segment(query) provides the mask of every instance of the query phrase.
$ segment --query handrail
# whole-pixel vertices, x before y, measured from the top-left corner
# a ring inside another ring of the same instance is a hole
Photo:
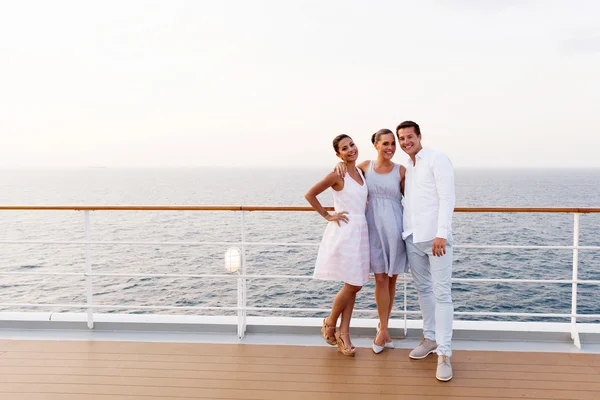
[[[245,249],[249,246],[318,246],[318,243],[302,243],[252,242],[247,240],[245,232],[245,214],[252,211],[281,211],[286,212],[313,211],[312,207],[296,206],[229,206],[217,205],[213,206],[177,205],[172,206],[156,205],[106,205],[102,206],[84,205],[0,205],[0,210],[32,211],[36,210],[51,211],[83,211],[85,239],[73,241],[13,240],[0,240],[0,244],[72,244],[85,246],[85,268],[83,272],[72,273],[60,272],[17,272],[0,271],[0,275],[35,275],[84,276],[86,285],[86,304],[59,305],[72,308],[87,308],[87,322],[90,329],[94,327],[94,310],[102,308],[157,309],[231,310],[238,312],[238,337],[242,339],[246,330],[246,316],[248,311],[318,311],[318,309],[295,309],[263,307],[247,307],[247,279],[313,279],[307,276],[261,275],[248,274],[246,270]],[[186,241],[169,242],[153,241],[101,241],[91,239],[90,230],[90,211],[238,211],[241,218],[241,240],[221,242]],[[90,246],[95,245],[204,245],[208,244],[231,245],[241,245],[242,267],[235,275],[215,274],[156,274],[98,273],[93,271]],[[140,276],[206,278],[229,278],[237,280],[237,305],[233,307],[220,307],[144,306],[118,306],[97,304],[93,302],[93,278],[109,276]],[[552,249],[569,250],[573,252],[572,279],[541,280],[537,279],[500,279],[454,278],[453,282],[527,283],[572,284],[571,312],[567,314],[482,312],[457,312],[455,315],[524,316],[571,318],[571,336],[576,347],[581,348],[577,324],[577,319],[600,319],[600,315],[577,313],[577,303],[578,285],[600,285],[600,280],[583,280],[578,277],[579,250],[600,250],[600,246],[581,246],[579,242],[581,214],[600,213],[600,208],[572,208],[566,207],[544,208],[470,207],[455,208],[455,212],[504,213],[573,213],[573,245],[548,246],[530,245],[492,245],[456,244],[455,248],[534,249]],[[407,330],[407,315],[417,313],[407,310],[406,285],[409,280],[405,275],[401,281],[404,285],[404,310],[399,313],[404,315],[405,331]],[[50,307],[55,305],[47,304],[3,303],[0,306],[17,307]],[[373,313],[375,310],[356,310],[354,311]]]
[[[60,210],[75,211],[281,211],[285,212],[310,211],[314,211],[314,208],[303,206],[249,206],[241,205],[237,206],[233,205],[228,206],[220,205],[205,206],[197,205],[175,205],[171,206],[161,205],[100,205],[96,206],[82,205],[0,205],[0,210],[19,210],[23,211],[32,210],[56,211]],[[456,207],[453,212],[474,212],[497,213],[577,213],[581,214],[592,213],[600,213],[600,208],[556,207]],[[333,210],[333,207],[326,207],[327,210]]]

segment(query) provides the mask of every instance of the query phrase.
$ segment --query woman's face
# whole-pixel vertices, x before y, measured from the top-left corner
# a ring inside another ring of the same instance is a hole
[[[338,144],[338,150],[337,155],[345,162],[355,161],[358,157],[358,149],[357,147],[351,138],[348,137],[341,140]]]
[[[374,145],[378,153],[381,158],[391,160],[395,153],[396,149],[396,142],[395,137],[393,133],[385,134],[380,136],[378,141]]]

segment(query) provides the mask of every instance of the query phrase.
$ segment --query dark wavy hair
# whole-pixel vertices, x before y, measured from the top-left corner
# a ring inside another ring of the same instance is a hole
[[[333,147],[336,153],[339,153],[339,149],[338,149],[340,141],[346,138],[350,138],[350,136],[346,134],[340,134],[333,139]]]

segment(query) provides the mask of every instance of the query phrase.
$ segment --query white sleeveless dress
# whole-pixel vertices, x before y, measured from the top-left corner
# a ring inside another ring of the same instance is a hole
[[[347,211],[348,223],[340,222],[341,227],[335,222],[329,222],[325,230],[319,249],[313,277],[317,279],[342,281],[355,286],[361,286],[368,282],[369,277],[370,261],[368,229],[365,213],[368,193],[368,188],[364,177],[361,171],[357,169],[363,181],[362,186],[358,183],[347,173],[344,179],[344,188],[340,191],[333,191],[334,206],[335,212]]]

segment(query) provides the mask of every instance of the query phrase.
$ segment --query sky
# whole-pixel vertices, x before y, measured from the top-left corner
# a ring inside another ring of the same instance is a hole
[[[359,147],[360,159],[377,157],[369,137],[380,128],[394,129],[403,120],[414,120],[422,126],[422,144],[447,153],[456,167],[530,167],[551,168],[600,167],[600,2],[593,0],[487,0],[422,0],[208,1],[86,0],[66,1],[0,0],[0,168],[41,167],[180,167],[211,166],[246,167],[327,167],[338,162],[330,141],[341,132],[351,135]],[[406,157],[399,148],[394,160],[404,164]]]

